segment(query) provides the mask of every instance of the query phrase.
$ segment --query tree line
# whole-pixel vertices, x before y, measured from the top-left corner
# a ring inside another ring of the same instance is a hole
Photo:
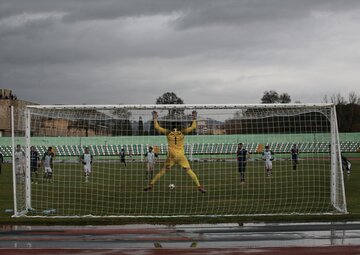
[[[339,93],[333,95],[329,97],[325,95],[322,101],[325,103],[332,103],[336,105],[336,111],[337,115],[338,127],[340,132],[360,132],[360,97],[355,92],[351,92],[348,96],[348,100]]]
[[[322,100],[323,103],[331,103],[335,104],[336,108],[337,117],[338,125],[339,132],[360,132],[360,96],[354,92],[350,92],[347,99],[339,93],[331,95],[332,96],[325,95]],[[286,93],[280,94],[273,90],[265,91],[261,99],[261,103],[265,104],[282,103],[290,103],[291,99],[290,95]],[[299,101],[294,103],[300,103]]]
[[[329,126],[328,121],[322,113],[307,113],[294,116],[269,116],[265,118],[241,118],[235,114],[234,118],[226,121],[222,127],[229,134],[270,133],[289,133],[296,132],[300,133],[319,132],[328,132]],[[350,92],[347,99],[340,94],[336,94],[329,97],[325,95],[322,100],[323,103],[333,103],[336,107],[338,126],[339,132],[360,132],[360,97],[354,92]],[[269,91],[264,91],[263,95],[260,100],[262,104],[269,104],[282,103],[284,104],[291,103],[291,96],[287,93],[279,93],[273,89]],[[185,101],[172,92],[165,93],[156,100],[156,104],[183,104]],[[174,123],[166,122],[166,119],[175,119],[180,118],[187,119],[182,111],[168,110],[170,111],[161,124],[168,128],[172,128]],[[152,122],[150,128],[148,135],[157,135]],[[139,130],[143,131],[143,123],[139,121]],[[283,123],[281,127],[275,128],[274,123]],[[247,116],[252,115],[251,110],[247,110]],[[298,100],[294,103],[300,103]],[[178,125],[179,123],[174,124]]]
[[[263,118],[250,117],[253,114],[249,108],[247,111],[235,114],[233,118],[225,121],[221,128],[225,130],[227,134],[245,134],[268,133],[309,133],[325,132],[329,131],[329,125],[328,121],[322,113],[306,113],[298,115],[290,116],[274,114],[274,109],[268,109],[269,113],[267,117]],[[360,97],[355,92],[351,92],[347,99],[340,94],[331,95],[330,97],[325,95],[322,100],[323,103],[335,103],[337,116],[339,132],[360,132]],[[125,109],[114,110],[114,114],[122,118],[118,120],[110,125],[111,135],[159,135],[154,128],[153,120],[146,124],[148,128],[145,129],[145,124],[140,116],[137,122],[137,127],[134,131],[130,121],[131,113]],[[168,129],[183,127],[191,123],[191,116],[185,115],[184,110],[178,109],[169,109],[166,115],[159,119],[160,125]],[[287,93],[279,93],[274,90],[264,92],[260,100],[262,104],[276,104],[274,103],[286,104],[291,103],[291,96]],[[173,92],[167,92],[156,99],[156,104],[184,104],[184,100],[180,98]],[[276,123],[282,123],[281,127],[276,127]]]

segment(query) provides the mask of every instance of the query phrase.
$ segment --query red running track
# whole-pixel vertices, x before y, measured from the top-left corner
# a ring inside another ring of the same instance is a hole
[[[324,255],[340,254],[347,255],[360,254],[360,222],[350,223],[264,224],[248,224],[190,225],[169,226],[155,225],[96,226],[3,226],[0,231],[0,254],[16,255],[21,254],[50,254],[54,255],[73,254],[105,254],[109,255],[116,254],[133,255],[131,254],[151,255],[174,254],[202,254],[206,255],[257,254],[265,255],[300,254],[309,254]]]

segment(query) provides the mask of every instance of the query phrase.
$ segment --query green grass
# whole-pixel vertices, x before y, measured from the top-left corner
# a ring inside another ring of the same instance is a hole
[[[331,212],[329,186],[328,165],[326,161],[303,160],[297,172],[292,171],[289,161],[274,161],[274,172],[271,178],[265,176],[262,162],[250,162],[247,167],[247,181],[245,185],[240,185],[235,162],[193,162],[192,167],[207,190],[206,194],[199,193],[190,178],[179,167],[175,167],[162,178],[150,192],[144,192],[143,188],[148,184],[145,178],[145,166],[141,163],[129,163],[126,169],[118,163],[95,163],[93,169],[93,176],[89,183],[84,182],[81,164],[55,164],[54,183],[46,183],[42,178],[38,178],[38,184],[32,186],[32,206],[37,210],[35,215],[43,215],[43,210],[55,208],[59,215],[113,215],[122,216],[131,215],[135,216],[166,215],[174,216],[183,215],[237,215],[241,214],[246,216],[158,218],[147,217],[135,218],[83,218],[77,219],[45,218],[11,218],[11,213],[6,213],[5,209],[13,208],[11,165],[5,163],[0,179],[1,190],[0,217],[0,223],[21,224],[98,224],[154,223],[178,224],[182,223],[264,221],[351,220],[356,220],[360,218],[360,204],[357,196],[358,184],[360,180],[360,161],[353,161],[353,170],[350,176],[344,175],[345,179],[346,196],[349,214],[345,215],[297,215],[275,216],[280,213],[290,214],[297,212],[302,214],[323,213]],[[252,216],[252,214],[272,213],[272,216]],[[169,183],[174,183],[177,187],[172,191],[168,187]],[[316,164],[316,171],[305,170]]]

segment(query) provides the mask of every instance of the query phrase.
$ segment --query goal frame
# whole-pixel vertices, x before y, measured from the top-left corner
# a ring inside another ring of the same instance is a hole
[[[25,216],[32,208],[31,179],[30,159],[31,135],[31,111],[34,109],[54,109],[59,110],[63,109],[86,110],[92,109],[105,110],[125,109],[136,110],[150,110],[154,109],[158,110],[179,109],[195,110],[200,109],[252,109],[273,108],[285,109],[289,108],[293,109],[300,108],[328,108],[331,112],[330,116],[331,144],[330,155],[331,153],[331,203],[338,213],[344,214],[348,213],[347,209],[344,182],[342,172],[342,164],[338,161],[341,157],[340,143],[338,129],[335,105],[326,103],[318,103],[314,104],[203,104],[163,105],[142,104],[132,105],[31,105],[27,106],[24,112],[25,124],[25,151],[26,155],[25,176],[25,211],[18,211],[16,201],[16,185],[15,178],[13,178],[14,186],[14,217]],[[15,171],[14,160],[13,163],[13,174],[15,177]],[[14,140],[12,138],[13,148],[15,148]],[[12,120],[12,129],[14,129],[14,124]],[[338,204],[339,198],[342,203]],[[14,134],[12,130],[12,137]],[[116,216],[120,217],[124,216]]]

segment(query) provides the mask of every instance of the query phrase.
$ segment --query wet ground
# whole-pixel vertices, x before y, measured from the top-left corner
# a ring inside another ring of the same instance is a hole
[[[0,232],[0,254],[143,254],[235,254],[350,254],[360,254],[360,222],[342,223],[335,223],[255,224],[182,225],[170,226],[156,225],[93,226],[2,226]]]

